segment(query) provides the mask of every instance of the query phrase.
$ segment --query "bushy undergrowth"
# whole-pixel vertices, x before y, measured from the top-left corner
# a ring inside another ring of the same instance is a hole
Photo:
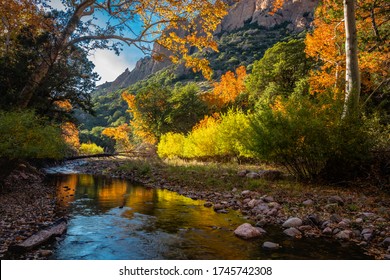
[[[349,177],[358,175],[362,163],[367,162],[375,146],[382,147],[388,138],[386,127],[380,126],[378,118],[368,117],[349,119],[342,119],[341,115],[343,106],[342,101],[335,100],[331,97],[314,98],[308,95],[294,94],[288,97],[278,97],[271,106],[269,103],[259,104],[257,113],[251,114],[245,114],[239,111],[230,111],[225,115],[207,118],[196,126],[188,135],[169,133],[163,135],[158,146],[158,155],[163,158],[182,158],[189,159],[247,157],[283,165],[298,179],[312,179],[320,177],[330,180]]]
[[[103,148],[99,146],[94,143],[82,143],[80,147],[79,152],[84,155],[88,155],[99,154],[104,152],[104,150]]]
[[[372,126],[372,120],[359,118],[351,119],[341,119],[342,103],[334,100],[330,104],[326,98],[314,100],[311,96],[303,96],[295,94],[287,98],[278,98],[272,106],[264,105],[251,119],[251,135],[247,144],[248,148],[255,153],[258,158],[270,161],[284,165],[293,175],[300,179],[311,179],[320,175],[340,177],[352,172],[369,156],[369,152],[374,144],[369,132],[369,126]]]
[[[194,127],[190,133],[186,136],[182,134],[174,133],[169,133],[162,135],[161,139],[158,145],[158,156],[165,158],[173,158],[175,157],[193,159],[194,158],[227,157],[248,157],[252,154],[245,148],[241,140],[245,135],[249,126],[249,120],[243,112],[239,111],[231,111],[221,116],[214,116],[205,118],[201,123]]]
[[[62,158],[68,149],[61,135],[61,130],[59,126],[51,124],[47,121],[39,117],[32,111],[22,111],[8,112],[0,111],[0,158],[15,159],[45,158],[56,159]]]

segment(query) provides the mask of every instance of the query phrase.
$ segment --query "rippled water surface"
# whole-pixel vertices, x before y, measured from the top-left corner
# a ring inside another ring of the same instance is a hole
[[[58,189],[59,209],[67,209],[71,216],[65,238],[56,245],[54,259],[86,259],[90,260],[129,259],[363,259],[367,258],[360,249],[355,246],[342,246],[340,242],[321,239],[308,239],[294,240],[284,236],[278,228],[266,228],[268,233],[260,239],[255,241],[244,241],[234,236],[233,231],[236,227],[247,221],[236,212],[232,211],[227,214],[217,214],[213,210],[203,206],[204,201],[197,201],[166,190],[154,189],[149,189],[142,186],[132,184],[125,180],[114,179],[78,174],[52,176]],[[270,241],[280,243],[283,247],[276,251],[268,251],[261,248],[263,241]]]

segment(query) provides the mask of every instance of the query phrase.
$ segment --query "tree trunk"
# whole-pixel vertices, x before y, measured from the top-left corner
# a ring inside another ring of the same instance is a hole
[[[344,0],[344,15],[346,38],[345,44],[346,56],[346,89],[345,87],[346,94],[344,103],[343,118],[348,116],[353,115],[357,112],[359,103],[360,91],[360,77],[358,61],[357,36],[356,24],[355,9],[355,0]]]
[[[50,57],[49,61],[45,61],[41,62],[22,90],[20,94],[19,101],[19,108],[23,109],[28,106],[35,92],[39,86],[48,74],[51,67],[57,60],[59,55],[62,51],[68,47],[67,45],[70,37],[77,27],[81,19],[84,15],[84,12],[94,4],[96,0],[86,0],[77,6],[75,10],[64,29],[61,33],[56,43],[53,47]]]

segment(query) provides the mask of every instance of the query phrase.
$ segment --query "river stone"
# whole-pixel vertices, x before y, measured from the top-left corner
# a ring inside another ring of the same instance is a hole
[[[270,242],[266,241],[268,242],[264,242],[262,246],[264,249],[275,250],[280,248],[280,245],[276,243]]]
[[[278,213],[278,209],[274,208],[273,208],[267,212],[266,213],[267,216],[276,216]]]
[[[288,236],[293,237],[299,237],[301,236],[301,232],[297,229],[293,227],[291,227],[287,229],[282,232]]]
[[[314,201],[310,199],[306,200],[301,203],[306,206],[309,206],[314,204]]]
[[[354,221],[359,224],[363,222],[363,219],[362,218],[358,218]]]
[[[276,202],[272,201],[274,202],[269,202],[268,205],[270,208],[281,209],[282,208],[280,204]]]
[[[250,172],[246,174],[246,177],[252,179],[256,179],[260,178],[260,175],[258,173],[254,172]]]
[[[250,224],[249,223],[245,223],[241,225],[234,231],[234,233],[235,235],[243,239],[250,239],[258,237],[266,233],[262,228],[254,227]]]
[[[364,219],[373,219],[375,216],[375,214],[370,212],[365,212],[361,213],[360,217]]]
[[[254,199],[252,199],[252,200],[248,202],[248,206],[251,208],[253,208],[259,204],[261,203],[261,201]]]
[[[42,257],[47,257],[53,254],[53,251],[49,250],[39,250],[39,255]]]
[[[338,223],[342,221],[342,219],[340,215],[336,214],[332,214],[330,217],[330,220],[335,223]]]
[[[205,204],[204,202],[204,207],[210,208],[210,206],[211,208],[213,204],[210,202],[206,202]]]
[[[305,220],[306,225],[307,224],[318,225],[321,223],[319,216],[316,214],[309,214]]]
[[[249,171],[247,170],[243,170],[241,171],[240,171],[236,174],[240,177],[245,177],[246,175]]]
[[[332,196],[328,198],[328,202],[331,204],[335,204],[342,205],[344,204],[344,200],[339,196],[337,195],[333,195],[335,196]]]
[[[249,190],[245,190],[241,192],[241,195],[244,197],[250,196],[251,195],[251,191]]]
[[[213,209],[215,210],[213,211],[218,211],[223,209],[226,207],[224,205],[220,204],[215,204]]]
[[[303,232],[308,231],[312,229],[313,228],[309,225],[303,225],[298,228],[301,232]]]
[[[262,198],[263,201],[269,203],[274,202],[274,198],[271,196],[266,196]]]
[[[381,244],[385,246],[386,248],[386,246],[390,246],[390,237],[386,237],[388,238],[385,238]]]
[[[344,240],[348,240],[350,239],[352,235],[352,231],[350,230],[345,230],[341,231],[335,235],[336,238]]]
[[[365,228],[367,229],[363,229],[361,233],[361,235],[365,241],[368,241],[372,239],[373,237],[373,230],[369,228]]]
[[[337,226],[343,229],[345,229],[349,227],[349,223],[345,222],[346,221],[342,221],[340,222],[339,222]]]
[[[294,217],[293,218],[289,218],[288,220],[283,223],[282,227],[286,228],[297,227],[301,226],[302,224],[302,220],[300,218]]]
[[[330,227],[327,227],[321,232],[325,235],[331,235],[333,231],[332,230]]]

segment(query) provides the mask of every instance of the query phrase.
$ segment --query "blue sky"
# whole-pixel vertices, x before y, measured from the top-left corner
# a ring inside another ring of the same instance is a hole
[[[102,84],[108,81],[112,81],[127,69],[132,70],[135,66],[137,61],[141,58],[145,56],[138,48],[134,47],[130,47],[126,45],[123,45],[123,50],[120,55],[116,55],[114,51],[104,50],[96,50],[92,52],[89,58],[95,65],[95,72],[97,72],[102,79],[96,84]],[[63,9],[63,5],[61,4],[61,0],[51,0],[51,7],[58,9]],[[101,20],[104,21],[103,17]]]

